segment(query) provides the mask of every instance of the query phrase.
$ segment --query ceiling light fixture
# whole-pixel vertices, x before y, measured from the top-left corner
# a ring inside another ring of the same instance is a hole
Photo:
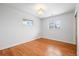
[[[44,4],[36,4],[35,7],[36,13],[40,16],[44,14],[46,8]]]
[[[37,14],[41,16],[42,15],[44,14],[44,9],[40,8],[39,10],[38,8]]]

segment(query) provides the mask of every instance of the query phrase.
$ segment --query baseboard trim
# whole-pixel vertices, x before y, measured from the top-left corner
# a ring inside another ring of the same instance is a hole
[[[40,37],[36,38],[33,38],[26,41],[21,42],[8,46],[0,49],[1,50],[3,50],[11,48],[21,44],[23,44],[27,42],[34,41],[32,40],[40,39]]]
[[[62,41],[56,40],[53,41],[56,41],[67,44],[74,45],[78,45],[76,44],[70,43]],[[49,38],[42,37],[41,39],[45,39],[54,40]]]
[[[31,39],[30,40],[17,43],[13,45],[11,45],[7,47],[1,48],[0,50],[2,50],[14,47],[18,45],[23,44],[27,42],[28,42],[39,39],[46,39],[53,40],[49,38],[42,37],[39,37]],[[57,40],[55,40],[53,41],[56,41],[67,44],[76,45],[77,47],[77,44],[72,44],[70,43]]]

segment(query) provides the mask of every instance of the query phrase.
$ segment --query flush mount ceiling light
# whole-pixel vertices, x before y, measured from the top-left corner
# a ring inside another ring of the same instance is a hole
[[[44,14],[46,9],[45,5],[43,4],[36,4],[35,7],[36,13],[40,16]]]
[[[37,14],[41,16],[42,15],[44,14],[44,9],[40,8],[39,10],[38,8]]]

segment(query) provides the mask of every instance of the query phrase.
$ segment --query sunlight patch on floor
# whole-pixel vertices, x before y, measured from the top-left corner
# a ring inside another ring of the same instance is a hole
[[[46,51],[46,55],[49,56],[62,56],[63,55],[60,50],[60,49],[54,46],[48,46]]]

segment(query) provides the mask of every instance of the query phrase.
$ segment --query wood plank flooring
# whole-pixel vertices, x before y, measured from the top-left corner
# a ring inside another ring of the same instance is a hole
[[[54,56],[54,55],[58,56],[62,55],[63,56],[76,56],[76,45],[65,43],[57,41],[47,39],[41,38],[30,42],[25,43],[11,48],[5,49],[0,51],[0,56]]]

